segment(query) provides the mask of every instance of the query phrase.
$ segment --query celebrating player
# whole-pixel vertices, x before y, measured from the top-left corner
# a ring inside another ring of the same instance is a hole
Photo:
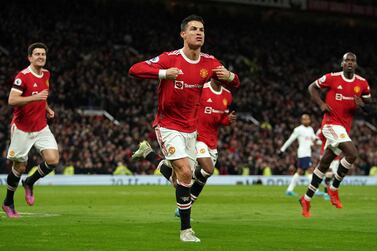
[[[201,192],[209,177],[213,174],[218,155],[217,148],[218,131],[220,126],[228,126],[235,122],[236,118],[235,111],[229,112],[229,106],[232,102],[232,94],[225,88],[220,85],[216,80],[212,79],[211,81],[205,84],[200,101],[200,105],[198,113],[198,136],[196,144],[196,156],[198,164],[193,174],[194,182],[193,186],[191,188],[191,199],[193,203],[196,200]],[[177,183],[172,176],[173,175],[173,171],[152,149],[147,140],[140,143],[138,150],[132,156],[133,159],[145,159],[149,161],[159,168],[161,173],[170,181],[174,184]],[[179,216],[179,210],[177,210],[175,215]]]
[[[190,224],[191,207],[192,203],[190,193],[192,174],[196,158],[195,150],[197,122],[197,111],[202,90],[204,84],[213,78],[231,86],[238,87],[239,83],[238,76],[225,68],[212,56],[201,52],[205,37],[203,18],[195,15],[191,15],[182,21],[180,35],[183,40],[184,44],[182,49],[164,53],[152,59],[133,65],[129,71],[129,75],[145,79],[159,79],[158,96],[158,111],[153,125],[162,151],[165,157],[171,164],[177,177],[176,198],[177,205],[180,211],[181,225],[180,239],[185,242],[200,242],[193,231]]]

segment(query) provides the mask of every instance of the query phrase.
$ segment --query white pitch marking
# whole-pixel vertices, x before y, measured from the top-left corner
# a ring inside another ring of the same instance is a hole
[[[61,216],[61,214],[47,213],[34,213],[22,212],[18,212],[18,214],[19,214],[23,217],[54,217]],[[4,212],[0,212],[4,215],[6,214]]]

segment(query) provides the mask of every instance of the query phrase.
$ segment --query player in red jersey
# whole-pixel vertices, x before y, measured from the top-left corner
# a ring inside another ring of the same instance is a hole
[[[195,159],[196,128],[197,109],[199,105],[199,101],[204,83],[213,78],[217,79],[226,84],[237,87],[239,86],[238,76],[232,73],[222,66],[219,61],[212,56],[201,52],[205,36],[203,19],[199,16],[191,15],[182,21],[180,35],[184,43],[183,48],[178,50],[164,53],[152,59],[135,64],[129,69],[129,75],[145,79],[159,79],[158,96],[158,110],[154,123],[153,123],[160,146],[165,157],[171,163],[177,176],[176,200],[181,216],[181,229],[180,240],[185,241],[197,242],[201,241],[195,235],[191,228],[190,222],[191,206],[190,189],[191,185],[192,173],[191,169],[194,168]]]
[[[30,63],[28,67],[17,74],[9,95],[8,103],[14,107],[13,112],[14,115],[11,124],[11,141],[8,149],[7,158],[13,161],[12,169],[7,178],[7,193],[2,208],[9,218],[19,217],[14,206],[14,194],[16,190],[21,176],[26,168],[28,157],[28,153],[33,146],[39,151],[44,161],[39,165],[38,170],[31,176],[22,181],[23,186],[25,190],[25,199],[28,205],[32,206],[34,204],[33,185],[39,178],[43,177],[49,173],[55,168],[59,161],[58,147],[56,141],[47,124],[46,116],[51,119],[55,116],[54,112],[47,104],[50,74],[48,70],[44,69],[48,50],[46,45],[42,43],[34,43],[29,46],[28,51],[28,59]]]
[[[197,199],[208,179],[214,173],[214,167],[217,161],[218,154],[217,150],[218,138],[218,133],[219,127],[231,125],[236,119],[235,111],[229,112],[229,106],[233,100],[231,92],[225,88],[217,81],[213,79],[209,82],[204,84],[202,95],[200,99],[200,106],[198,112],[197,125],[198,123],[198,135],[196,145],[196,155],[197,165],[193,173],[194,182],[191,188],[191,199],[193,203]],[[133,159],[146,159],[155,165],[160,171],[163,176],[176,186],[176,182],[173,176],[173,170],[166,163],[166,161],[161,159],[152,149],[147,141],[141,142],[138,150],[132,156]],[[179,210],[176,210],[176,216],[180,216]]]
[[[338,169],[335,174],[333,182],[328,188],[331,203],[338,208],[342,208],[342,204],[339,199],[338,189],[341,182],[357,158],[357,150],[349,136],[350,131],[355,110],[360,107],[363,108],[371,101],[371,96],[368,82],[363,78],[354,73],[357,66],[357,59],[355,53],[347,52],[343,57],[341,64],[343,71],[336,73],[326,74],[311,84],[308,89],[311,96],[325,114],[323,118],[321,130],[326,140],[325,151],[319,163],[318,167],[314,170],[312,180],[305,195],[301,197],[300,202],[302,209],[302,213],[304,217],[310,217],[310,201],[319,185],[322,181],[331,163],[341,152],[344,156],[340,161]],[[321,100],[319,89],[327,89],[326,97],[325,101]]]
[[[235,111],[229,112],[229,106],[233,100],[231,92],[222,86],[216,81],[216,80],[212,80],[204,85],[203,92],[200,101],[200,105],[198,115],[198,134],[196,146],[197,156],[196,156],[198,164],[193,174],[193,177],[195,181],[191,189],[191,198],[193,202],[195,201],[201,192],[209,177],[213,174],[218,155],[217,149],[218,141],[218,131],[221,126],[228,126],[233,123],[236,119]]]

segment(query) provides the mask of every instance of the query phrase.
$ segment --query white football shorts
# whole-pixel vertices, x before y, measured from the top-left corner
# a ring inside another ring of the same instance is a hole
[[[58,150],[58,146],[54,136],[50,130],[48,126],[37,132],[25,132],[17,128],[15,124],[11,124],[11,141],[8,149],[7,158],[13,161],[22,162],[26,162],[28,159],[28,155],[33,145],[40,153],[44,150],[49,149],[54,149]]]
[[[326,139],[325,149],[329,148],[330,149],[337,155],[339,155],[342,151],[338,148],[339,144],[345,142],[352,141],[349,136],[344,127],[340,125],[332,125],[328,124],[330,125],[324,125],[322,129],[323,134]]]
[[[210,149],[204,142],[198,141],[196,143],[197,158],[211,158],[213,165],[214,167],[215,165],[218,157],[218,153],[217,149]]]
[[[195,169],[196,156],[195,143],[196,145],[197,132],[187,133],[161,127],[155,127],[155,132],[161,149],[166,159],[170,161],[183,158],[188,158],[190,162],[191,169]]]

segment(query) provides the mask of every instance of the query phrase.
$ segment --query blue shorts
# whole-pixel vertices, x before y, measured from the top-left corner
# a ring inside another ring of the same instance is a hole
[[[312,162],[311,157],[304,157],[302,158],[298,158],[298,164],[297,162],[298,168],[304,169],[302,170],[305,170],[311,167],[312,166]]]

